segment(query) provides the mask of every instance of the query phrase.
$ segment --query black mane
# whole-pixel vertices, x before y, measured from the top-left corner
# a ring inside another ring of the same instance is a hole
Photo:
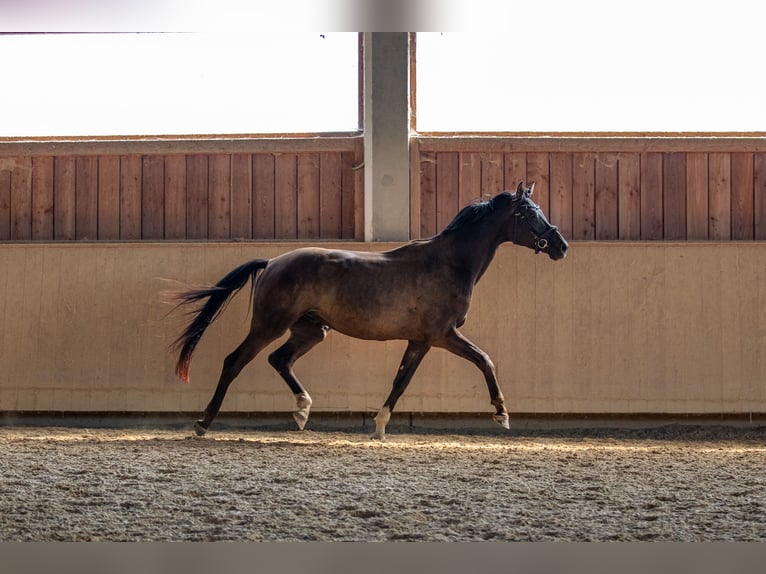
[[[508,192],[504,192],[489,200],[470,204],[460,210],[450,223],[443,229],[439,235],[447,235],[457,232],[470,225],[476,224],[495,211],[498,203],[504,199],[513,199],[514,196]]]

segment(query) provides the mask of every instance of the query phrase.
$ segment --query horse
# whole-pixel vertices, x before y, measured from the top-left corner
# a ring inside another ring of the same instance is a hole
[[[233,269],[213,286],[177,293],[178,306],[192,305],[191,320],[170,348],[177,353],[176,376],[188,384],[193,351],[208,326],[222,313],[231,297],[251,281],[251,328],[243,340],[225,359],[214,394],[194,428],[198,436],[204,435],[217,415],[229,386],[239,373],[264,348],[290,330],[288,340],[269,355],[267,359],[293,392],[297,409],[292,415],[299,429],[304,430],[313,401],[293,371],[294,362],[324,340],[331,329],[351,337],[366,340],[407,340],[407,345],[389,395],[375,417],[374,439],[383,439],[392,412],[425,355],[433,347],[442,348],[477,365],[486,380],[491,405],[495,407],[494,421],[509,430],[509,416],[490,356],[460,333],[468,312],[474,287],[490,265],[498,247],[507,241],[548,255],[554,262],[567,256],[568,244],[555,225],[549,223],[540,207],[532,201],[534,183],[528,187],[520,183],[515,193],[505,191],[488,200],[469,204],[438,234],[430,238],[413,240],[389,251],[361,252],[313,247],[298,248],[270,259],[253,259]]]

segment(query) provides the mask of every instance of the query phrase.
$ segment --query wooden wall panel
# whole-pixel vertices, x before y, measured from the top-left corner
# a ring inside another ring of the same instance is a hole
[[[308,239],[317,239],[320,235],[320,179],[319,156],[316,152],[309,154],[300,154],[297,158],[297,193],[296,197],[297,207],[297,226],[296,237],[302,237]]]
[[[277,154],[275,158],[275,231],[276,237],[288,239],[296,239],[298,234],[297,217],[298,208],[297,199],[297,154]]]
[[[319,208],[319,232],[321,238],[326,239],[343,237],[343,216],[342,209],[343,205],[342,184],[343,178],[341,158],[340,154],[327,152],[321,152],[319,156],[319,180],[318,184],[320,201]]]
[[[207,239],[231,239],[231,156],[227,154],[215,154],[209,158],[209,195],[208,230]]]
[[[459,200],[459,184],[460,178],[459,155],[456,151],[437,154],[436,163],[437,207],[436,220],[436,229],[438,233],[446,227],[462,207]]]
[[[141,235],[142,239],[157,240],[164,240],[164,158],[160,156],[144,156],[142,160],[141,183],[142,194],[141,203]]]
[[[29,241],[32,236],[32,158],[24,157],[15,160],[11,171],[10,194],[10,240]]]
[[[486,200],[501,189],[514,191],[519,181],[536,182],[535,199],[566,237],[577,240],[670,241],[711,239],[717,241],[766,239],[766,151],[736,151],[732,146],[709,142],[710,150],[706,150],[697,141],[689,140],[689,151],[682,151],[682,139],[673,140],[666,151],[658,145],[643,145],[641,139],[619,141],[611,148],[607,137],[588,149],[589,137],[557,140],[513,138],[424,138],[418,145],[421,169],[418,191],[420,199],[427,198],[420,213],[428,222],[432,205],[453,205],[454,185],[443,181],[452,172],[455,153],[459,158],[458,209],[479,197]],[[440,213],[439,225],[445,223],[452,208]],[[436,164],[423,172],[424,161]],[[500,186],[498,171],[502,163],[503,180]],[[744,150],[750,147],[747,142],[738,142]],[[525,151],[519,141],[530,147]]]
[[[252,170],[253,164],[252,155],[240,153],[231,155],[231,239],[248,239],[252,237],[253,214],[253,187]]]
[[[140,155],[120,156],[120,238],[126,240],[140,240],[142,236],[141,220],[142,190],[142,163]]]
[[[170,240],[179,240],[186,239],[187,210],[186,183],[186,158],[182,155],[171,155],[165,157],[164,180],[164,238]]]
[[[53,236],[54,187],[53,183],[54,171],[54,160],[52,156],[35,156],[33,160],[32,189],[32,240],[53,241]]]
[[[201,154],[186,155],[186,234],[189,239],[201,240],[208,238],[209,206],[209,156]]]
[[[75,158],[63,156],[64,157],[56,157],[54,165],[54,240],[75,240]]]
[[[98,240],[116,240],[120,238],[120,160],[118,156],[105,156],[99,158],[98,165],[97,201],[98,233]]]
[[[254,154],[253,160],[253,239],[274,239],[276,235],[276,190],[275,169],[276,163],[275,156],[270,154]]]

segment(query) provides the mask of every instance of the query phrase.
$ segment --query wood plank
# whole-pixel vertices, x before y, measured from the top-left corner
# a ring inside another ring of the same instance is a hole
[[[459,156],[457,152],[436,153],[436,228],[440,231],[450,223],[461,207],[459,200],[459,181],[460,175]]]
[[[0,241],[5,241],[10,240],[11,236],[11,175],[14,158],[7,158],[0,162]]]
[[[27,156],[16,158],[11,172],[10,223],[10,240],[29,241],[32,236],[32,157]]]
[[[409,231],[409,237],[412,238],[418,237],[418,231],[420,227],[421,208],[420,201],[420,170],[416,167],[420,165],[420,152],[417,138],[411,138],[409,149],[409,162],[410,208]]]
[[[141,185],[142,177],[142,163],[140,155],[120,156],[120,240],[141,240],[141,213],[142,191]]]
[[[421,154],[419,163],[420,179],[420,204],[421,208],[420,223],[420,228],[416,237],[419,238],[426,238],[434,236],[438,232],[437,223],[436,177],[436,154],[428,152]]]
[[[275,223],[276,219],[275,210],[275,157],[271,154],[253,154],[253,239],[275,239]]]
[[[354,239],[356,236],[356,174],[363,171],[363,167],[355,169],[356,166],[354,154],[350,152],[341,152],[341,237],[344,239]],[[413,197],[417,192],[416,190],[412,190]],[[410,165],[416,165],[415,162]]]
[[[252,195],[252,156],[248,154],[232,154],[231,163],[231,239],[252,239],[253,208]]]
[[[355,196],[354,201],[355,210],[354,214],[355,236],[355,240],[362,241],[365,239],[365,211],[366,207],[365,190],[365,173],[363,168],[365,159],[364,140],[360,138],[357,139],[354,151],[354,172],[355,176],[354,187]]]
[[[708,159],[709,183],[709,226],[708,235],[710,239],[718,241],[731,239],[731,156],[727,153],[710,153]]]
[[[141,218],[142,240],[153,240],[164,239],[164,156],[143,156],[142,161],[142,170],[141,185],[142,189],[141,210]]]
[[[600,240],[616,240],[618,236],[618,155],[611,153],[599,153],[596,157],[595,220],[595,239]]]
[[[208,239],[209,198],[208,192],[209,180],[209,155],[195,154],[186,156],[186,198],[187,202],[186,217],[186,234],[188,239]]]
[[[164,158],[165,163],[164,172],[164,238],[170,240],[177,240],[186,239],[187,207],[186,178],[186,155],[169,155]]]
[[[482,176],[481,185],[481,195],[483,200],[490,199],[503,190],[505,170],[504,167],[504,156],[500,153],[486,153],[481,155]]]
[[[760,240],[766,239],[766,153],[754,153],[753,173],[754,193],[754,240]]]
[[[76,158],[75,195],[76,199],[75,238],[80,239],[96,240],[98,236],[98,156],[85,156]]]
[[[75,157],[56,157],[54,161],[54,240],[75,240],[75,208],[76,204],[75,193]]]
[[[641,189],[640,193],[641,211],[641,240],[662,240],[664,232],[663,197],[663,159],[661,153],[648,152],[641,155]]]
[[[546,215],[549,215],[550,201],[550,193],[549,154],[541,152],[535,152],[531,153],[527,153],[527,173],[528,185],[535,184],[533,196],[534,201],[538,204]]]
[[[663,195],[664,239],[669,240],[683,240],[687,239],[686,214],[686,154],[682,152],[663,153]]]
[[[33,161],[32,200],[32,240],[53,241],[53,233],[54,189],[53,185],[54,173],[54,158],[50,156],[34,156]]]
[[[641,178],[640,155],[635,153],[619,154],[618,165],[618,229],[619,239],[626,240],[639,240],[641,233]]]
[[[342,225],[343,217],[342,211],[343,207],[342,184],[342,160],[340,152],[321,152],[319,156],[320,235],[324,239],[341,239],[343,235]]]
[[[708,240],[709,216],[709,191],[708,158],[707,153],[687,153],[686,160],[686,209],[687,239],[692,240]]]
[[[229,239],[231,235],[231,156],[227,154],[216,154],[209,157],[209,194],[208,239]]]
[[[118,240],[120,233],[120,160],[118,156],[100,156],[98,162],[98,240]]]
[[[459,153],[459,161],[458,202],[461,207],[481,200],[481,158],[480,154],[472,153]]]
[[[297,239],[297,154],[290,153],[275,154],[275,239]]]
[[[573,239],[580,240],[595,240],[595,155],[591,153],[574,153],[573,158],[573,180],[572,184],[573,202]]]
[[[731,153],[731,227],[732,240],[752,240],[754,236],[754,155],[750,153]]]
[[[550,211],[549,218],[552,224],[558,226],[560,231],[565,238],[571,238],[573,234],[573,213],[572,190],[573,177],[572,166],[572,154],[566,153],[550,153]]]
[[[504,190],[515,191],[520,183],[528,184],[527,169],[527,160],[525,152],[510,152],[505,154],[504,159]]]
[[[315,239],[319,237],[320,229],[319,155],[315,153],[302,153],[297,156],[297,234],[299,239]]]

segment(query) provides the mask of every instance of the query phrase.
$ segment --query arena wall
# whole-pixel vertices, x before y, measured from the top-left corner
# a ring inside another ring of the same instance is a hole
[[[558,262],[511,245],[503,246],[475,292],[473,306],[462,332],[491,355],[512,413],[719,414],[766,413],[766,244],[750,242],[574,242],[566,259]],[[244,290],[202,340],[193,363],[191,384],[185,385],[173,378],[174,358],[167,349],[183,322],[162,300],[162,292],[186,283],[213,282],[245,259],[276,256],[300,243],[141,243],[0,243],[0,412],[198,412],[210,398],[223,359],[245,335],[249,322],[247,297]],[[405,343],[356,341],[335,332],[297,364],[296,371],[313,397],[316,412],[373,412],[384,402]],[[399,413],[489,413],[491,409],[481,373],[472,365],[437,348],[429,353],[398,406]],[[246,368],[229,392],[223,410],[233,412],[279,412],[293,410],[291,393],[265,360],[265,352]],[[396,245],[348,242],[323,244],[356,250],[382,250]]]

